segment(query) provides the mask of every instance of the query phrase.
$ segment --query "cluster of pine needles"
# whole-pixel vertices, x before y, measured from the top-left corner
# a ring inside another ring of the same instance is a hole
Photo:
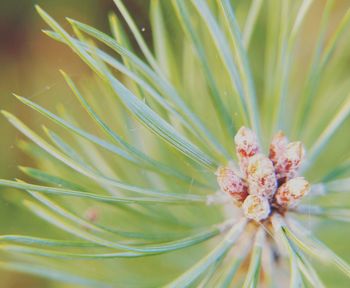
[[[38,231],[38,235],[0,235],[0,252],[7,256],[0,263],[0,268],[32,274],[79,286],[108,287],[324,287],[324,277],[318,275],[320,264],[338,268],[349,283],[350,266],[313,234],[326,222],[348,224],[350,215],[345,192],[350,191],[349,124],[350,104],[347,60],[345,51],[350,15],[350,9],[334,25],[330,25],[331,13],[336,1],[326,1],[313,34],[305,35],[306,23],[318,1],[308,0],[265,1],[195,0],[150,0],[150,17],[153,43],[151,49],[142,35],[143,28],[137,26],[121,0],[114,0],[122,19],[111,13],[108,19],[112,30],[109,35],[76,20],[68,19],[75,34],[68,33],[45,11],[37,6],[38,13],[50,28],[45,34],[70,48],[91,70],[93,75],[79,83],[61,70],[68,86],[84,110],[60,105],[54,113],[27,98],[15,95],[21,103],[36,111],[50,123],[44,127],[44,137],[31,129],[17,117],[8,112],[2,112],[9,122],[26,137],[19,144],[20,148],[35,159],[36,167],[19,167],[29,180],[0,180],[0,185],[25,191],[21,205],[50,225],[50,232]],[[311,191],[300,205],[284,214],[274,213],[267,224],[246,219],[218,187],[215,172],[221,166],[237,163],[233,141],[233,137],[241,126],[251,127],[265,150],[275,132],[282,130],[292,139],[302,140],[306,148],[306,161],[301,171],[311,183]],[[342,242],[344,229],[331,237]],[[309,36],[313,47],[307,47],[302,41]],[[2,189],[2,193],[10,193],[11,189]]]

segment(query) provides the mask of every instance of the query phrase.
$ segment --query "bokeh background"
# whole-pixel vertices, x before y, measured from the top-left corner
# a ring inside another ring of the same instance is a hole
[[[98,28],[104,31],[108,31],[108,22],[106,16],[110,10],[117,12],[111,0],[0,0],[0,107],[19,115],[30,126],[40,124],[40,119],[30,109],[26,109],[15,100],[12,94],[14,92],[39,102],[53,102],[58,100],[68,106],[70,97],[66,97],[67,89],[58,69],[62,68],[72,76],[77,75],[88,74],[85,65],[68,49],[45,36],[40,30],[45,26],[35,11],[34,4],[39,4],[55,18],[64,24],[64,17],[69,17],[80,20]],[[30,233],[31,230],[41,229],[49,231],[50,227],[44,225],[40,222],[41,227],[37,227],[32,215],[17,206],[15,199],[23,195],[14,191],[12,195],[0,194],[0,234],[14,234],[20,231]],[[14,178],[20,173],[17,167],[18,163],[29,166],[31,160],[26,158],[16,146],[17,141],[20,137],[16,132],[4,119],[0,117],[0,178]],[[61,284],[24,275],[0,270],[0,288],[33,287],[63,287]],[[144,35],[148,42],[151,43],[151,36],[148,19],[148,0],[126,0],[125,2],[139,26],[145,28]],[[314,8],[307,22],[303,41],[306,48],[313,40],[315,23],[318,23],[320,12],[324,5],[325,0],[317,0]],[[350,4],[350,0],[337,0],[331,16],[331,23],[336,23]],[[345,245],[338,247],[331,246],[345,258],[350,260],[349,249]],[[329,226],[322,234],[329,235],[339,226]],[[350,59],[350,51],[348,51],[343,59]]]

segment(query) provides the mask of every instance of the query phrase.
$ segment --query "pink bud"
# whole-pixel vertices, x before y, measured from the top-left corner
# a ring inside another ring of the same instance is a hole
[[[273,164],[271,160],[262,154],[257,154],[250,158],[249,161],[247,171],[247,179],[249,186],[249,194],[257,195],[265,197],[269,199],[273,197],[277,187],[277,183]]]
[[[240,168],[242,173],[246,176],[247,176],[247,168],[249,160],[249,158],[255,155],[259,151],[259,147],[258,142],[256,136],[253,131],[245,127],[241,127],[238,131],[235,137],[236,151],[239,161]]]
[[[255,155],[259,150],[259,147],[258,142],[256,136],[253,131],[245,127],[241,127],[238,131],[234,139],[235,140],[236,148],[237,153],[239,157],[251,157]]]
[[[292,178],[295,177],[304,157],[305,153],[304,147],[303,146],[301,142],[292,142],[287,145],[287,146],[285,150],[282,154],[278,159],[277,163],[275,164],[276,174],[278,179],[282,179],[284,178],[287,180]]]
[[[273,137],[269,150],[269,157],[270,159],[273,163],[275,166],[277,163],[279,158],[282,156],[286,149],[288,144],[288,140],[284,133],[281,131],[280,131]]]
[[[310,190],[310,184],[302,177],[298,177],[290,180],[280,186],[275,195],[275,199],[278,205],[279,205],[284,208],[291,207],[295,206],[303,196],[307,194]]]
[[[244,182],[231,168],[227,167],[219,167],[216,173],[217,177],[217,181],[221,190],[226,193],[227,193],[232,196],[235,200],[242,203],[247,196],[248,194],[248,188],[247,186]]]
[[[244,213],[247,218],[252,219],[258,222],[265,219],[269,216],[270,212],[270,206],[268,200],[264,197],[263,197],[256,195],[249,195],[245,200],[242,205]]]

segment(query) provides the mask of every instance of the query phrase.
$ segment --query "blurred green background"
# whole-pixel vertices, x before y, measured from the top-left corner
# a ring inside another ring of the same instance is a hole
[[[112,10],[117,12],[111,0],[0,0],[0,107],[19,115],[30,126],[38,124],[39,119],[36,114],[18,103],[11,94],[15,93],[37,101],[53,102],[58,100],[68,106],[70,99],[66,97],[67,89],[58,69],[62,68],[72,76],[88,73],[84,64],[68,49],[45,36],[41,31],[45,26],[34,10],[34,4],[39,4],[56,19],[64,24],[64,17],[69,17],[80,20],[107,32],[108,26],[106,15]],[[1,141],[0,146],[0,178],[15,178],[19,173],[17,168],[18,164],[29,166],[31,160],[24,157],[16,146],[19,136],[16,132],[4,119],[0,118]],[[22,233],[38,229],[30,213],[18,208],[12,200],[22,194],[8,196],[0,194],[0,234]],[[0,270],[0,288],[33,287],[63,287],[60,284],[20,274]],[[125,2],[140,27],[145,27],[144,36],[151,43],[148,19],[148,0],[126,0]],[[313,40],[312,33],[314,25],[318,21],[320,13],[325,1],[317,0],[311,16],[306,23],[307,27],[304,36],[304,43],[305,47]],[[332,13],[331,18],[336,22],[350,4],[350,0],[336,0],[336,6]],[[328,242],[338,253],[348,260],[350,259],[349,250],[346,245],[335,246],[335,241],[340,239]],[[323,230],[322,235],[330,235],[334,229],[340,229],[337,225],[328,225],[329,229]],[[47,226],[41,226],[40,229],[51,229]],[[349,59],[350,51],[344,56]]]

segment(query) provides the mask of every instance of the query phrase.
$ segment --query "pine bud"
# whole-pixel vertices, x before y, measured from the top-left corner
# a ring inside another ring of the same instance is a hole
[[[273,163],[275,165],[277,164],[279,159],[284,153],[286,149],[288,144],[288,140],[284,133],[281,131],[280,131],[273,137],[269,150],[269,157],[270,159]]]
[[[247,171],[247,179],[249,186],[249,194],[257,195],[265,197],[271,199],[275,192],[277,187],[277,183],[273,164],[270,159],[262,154],[257,154],[250,158],[249,161]]]
[[[275,197],[277,204],[284,208],[291,207],[295,206],[303,196],[307,194],[310,190],[310,184],[302,177],[298,177],[290,180],[280,186],[275,195]]]
[[[246,178],[247,174],[247,169],[250,156],[251,157],[255,155],[259,152],[259,147],[258,142],[256,136],[253,131],[245,127],[241,127],[238,131],[235,137],[236,151],[239,160],[239,164],[241,171],[244,175]]]
[[[263,197],[256,195],[249,195],[245,200],[243,203],[243,209],[244,213],[247,218],[252,219],[258,222],[265,219],[269,216],[270,212],[270,206],[268,200],[264,197]]]
[[[287,145],[287,146],[283,154],[279,157],[277,162],[275,166],[277,178],[280,179],[284,178],[287,180],[292,178],[295,177],[303,159],[305,154],[305,151],[303,146],[301,142],[292,142]]]
[[[235,140],[236,148],[237,153],[239,157],[251,157],[255,155],[259,150],[259,147],[258,142],[256,136],[253,131],[245,127],[241,127],[238,131],[234,139]]]
[[[248,195],[248,187],[240,177],[229,167],[219,167],[216,173],[217,177],[217,181],[221,190],[226,193],[233,197],[235,200],[241,203]]]

